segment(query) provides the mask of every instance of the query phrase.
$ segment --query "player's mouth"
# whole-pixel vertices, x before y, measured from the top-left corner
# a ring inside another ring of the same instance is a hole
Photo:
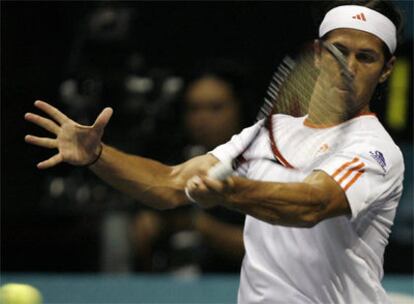
[[[337,87],[337,90],[341,92],[351,93],[349,92],[352,91],[348,88],[344,87]]]
[[[349,87],[342,85],[336,85],[335,87],[334,85],[334,90],[340,93],[350,93],[351,91]]]
[[[353,91],[353,89],[352,85],[347,85],[342,83],[336,86],[336,88],[337,90],[345,92],[349,92],[349,93]]]

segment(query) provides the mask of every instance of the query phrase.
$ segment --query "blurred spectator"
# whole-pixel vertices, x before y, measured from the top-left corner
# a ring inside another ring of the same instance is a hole
[[[133,236],[136,252],[136,271],[172,271],[177,273],[192,274],[202,272],[238,272],[244,252],[242,235],[244,216],[219,207],[208,210],[200,210],[196,206],[170,211],[165,215],[152,210],[141,211],[135,218],[133,222]],[[186,135],[186,142],[182,150],[181,161],[207,152],[214,147],[229,140],[232,135],[238,133],[248,120],[248,115],[253,112],[246,109],[247,104],[245,100],[248,95],[245,91],[246,85],[244,76],[235,65],[229,62],[221,62],[193,76],[184,91],[182,107],[184,131]]]

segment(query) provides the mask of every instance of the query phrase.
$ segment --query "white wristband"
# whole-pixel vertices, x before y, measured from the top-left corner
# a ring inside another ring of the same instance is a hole
[[[188,187],[186,187],[185,190],[185,194],[188,199],[193,203],[198,204],[198,202],[190,195]]]

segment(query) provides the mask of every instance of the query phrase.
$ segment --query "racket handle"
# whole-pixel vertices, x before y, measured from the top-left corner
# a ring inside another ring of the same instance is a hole
[[[224,180],[226,179],[233,174],[234,171],[233,170],[232,163],[230,162],[219,162],[211,168],[209,169],[208,174],[209,177],[220,180]]]

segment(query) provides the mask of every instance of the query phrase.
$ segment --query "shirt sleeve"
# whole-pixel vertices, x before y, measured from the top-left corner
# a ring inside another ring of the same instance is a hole
[[[388,198],[394,195],[396,191],[400,191],[404,169],[402,155],[398,148],[392,149],[388,148],[380,148],[373,146],[362,147],[361,145],[355,145],[336,153],[318,166],[315,170],[320,170],[324,171],[334,179],[344,191],[351,209],[353,219],[357,217],[361,212],[374,205],[386,202]]]
[[[216,158],[222,162],[226,162],[230,161],[234,159],[244,150],[251,140],[256,134],[262,125],[262,121],[257,122],[257,123],[250,127],[243,129],[241,133],[233,136],[228,142],[217,147],[211,151],[209,153],[216,157]]]

